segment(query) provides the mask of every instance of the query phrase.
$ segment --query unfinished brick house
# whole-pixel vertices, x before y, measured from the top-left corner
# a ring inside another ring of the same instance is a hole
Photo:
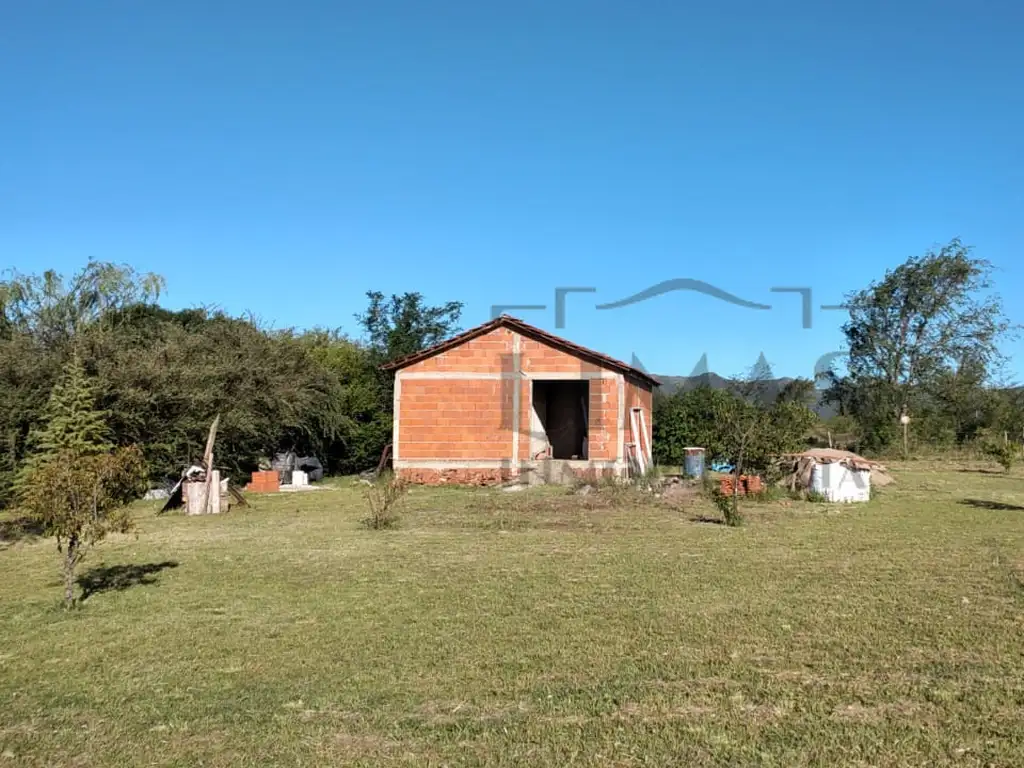
[[[527,482],[565,482],[574,477],[622,476],[645,468],[650,463],[653,389],[659,382],[644,371],[541,330],[515,318],[504,315],[424,351],[393,361],[383,368],[395,371],[393,445],[393,465],[400,478],[419,483],[493,484],[518,477]]]

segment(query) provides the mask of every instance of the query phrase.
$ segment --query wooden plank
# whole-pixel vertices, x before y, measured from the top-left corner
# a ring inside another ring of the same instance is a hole
[[[641,432],[641,445],[647,447],[644,449],[646,462],[649,464],[653,464],[653,456],[652,447],[648,435],[645,417],[643,409],[638,408]]]
[[[219,480],[215,485],[214,477],[219,474],[214,471],[214,456],[213,449],[219,424],[219,414],[217,414],[210,428],[206,444],[203,463],[206,476],[204,495],[204,514],[214,513],[214,505],[219,514],[220,502],[220,495]]]
[[[630,414],[630,421],[634,447],[639,470],[641,475],[646,473],[646,465],[644,452],[640,441],[639,428],[637,417],[637,409],[633,408]]]

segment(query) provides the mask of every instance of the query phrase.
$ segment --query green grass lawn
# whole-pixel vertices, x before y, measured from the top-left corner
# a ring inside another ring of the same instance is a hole
[[[512,494],[485,490],[413,489],[399,530],[363,530],[360,489],[346,481],[331,490],[254,498],[252,508],[214,517],[156,516],[153,504],[139,508],[139,537],[115,537],[95,549],[83,569],[90,592],[78,611],[63,613],[54,542],[30,539],[0,541],[0,765],[156,766],[313,765],[524,765],[1024,766],[1024,478],[936,464],[912,463],[894,469],[898,481],[868,505],[852,507],[779,502],[748,508],[748,524],[739,530],[694,519],[716,514],[711,506],[671,507],[655,499],[605,491],[582,498],[553,488]]]

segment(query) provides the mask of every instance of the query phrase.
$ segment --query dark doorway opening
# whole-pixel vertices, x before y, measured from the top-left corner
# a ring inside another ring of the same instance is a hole
[[[589,384],[588,380],[534,380],[532,393],[535,443],[531,446],[535,458],[540,454],[546,454],[547,458],[560,459],[584,459],[588,458]]]

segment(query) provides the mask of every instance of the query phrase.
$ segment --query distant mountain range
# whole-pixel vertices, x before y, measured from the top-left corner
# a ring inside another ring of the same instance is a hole
[[[655,375],[662,383],[659,391],[663,394],[671,394],[681,391],[689,391],[702,386],[708,386],[714,389],[729,389],[729,380],[714,373],[709,372],[695,376],[679,376]],[[790,377],[784,377],[765,381],[763,399],[767,403],[774,402],[780,392],[794,379]],[[836,414],[835,405],[822,403],[819,397],[819,401],[811,407],[821,418],[830,418]]]

